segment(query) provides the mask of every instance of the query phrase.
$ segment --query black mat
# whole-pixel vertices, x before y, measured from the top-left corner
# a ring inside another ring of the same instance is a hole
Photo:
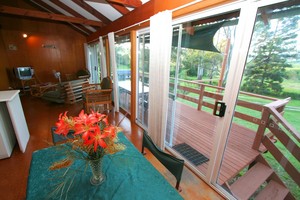
[[[182,144],[178,144],[174,146],[173,145],[173,150],[174,149],[188,160],[196,166],[197,166],[204,163],[208,161],[209,159],[190,146],[189,145],[185,143],[180,143]]]

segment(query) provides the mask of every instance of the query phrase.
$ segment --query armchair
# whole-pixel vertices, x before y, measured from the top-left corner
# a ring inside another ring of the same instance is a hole
[[[112,83],[110,78],[106,77],[105,79],[104,77],[100,84],[87,84],[83,86],[83,98],[84,108],[86,112],[89,112],[92,108],[92,110],[100,112],[109,111],[112,109]]]

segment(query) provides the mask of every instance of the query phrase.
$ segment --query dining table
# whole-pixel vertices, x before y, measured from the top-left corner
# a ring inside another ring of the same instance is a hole
[[[119,142],[125,145],[125,149],[116,153],[104,155],[102,169],[106,177],[104,182],[97,186],[90,184],[90,178],[92,174],[91,170],[86,161],[80,159],[76,160],[70,167],[50,171],[49,167],[55,162],[65,158],[65,154],[62,150],[65,144],[61,144],[38,150],[33,153],[28,178],[26,199],[30,200],[47,199],[69,199],[117,200],[172,200],[183,199],[179,193],[147,159],[136,148],[126,137],[122,132],[118,134]]]

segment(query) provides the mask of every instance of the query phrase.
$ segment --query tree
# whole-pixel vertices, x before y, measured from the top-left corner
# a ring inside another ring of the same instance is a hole
[[[195,77],[199,78],[198,69],[198,68],[202,68],[204,72],[203,76],[207,77],[210,79],[214,78],[213,77],[218,75],[222,60],[222,55],[219,53],[200,50],[190,49],[183,49],[182,52],[181,57],[182,65],[180,69],[180,73],[182,71],[186,71],[185,74],[190,77]]]
[[[281,84],[286,76],[286,68],[292,66],[287,63],[288,59],[297,57],[296,44],[296,39],[297,35],[295,30],[297,30],[299,16],[295,16],[293,17],[285,17],[271,20],[266,24],[261,20],[256,22],[255,29],[251,46],[250,51],[251,52],[248,58],[249,62],[247,64],[245,72],[245,77],[242,89],[249,92],[267,95],[272,94],[279,95],[282,91],[282,86]]]

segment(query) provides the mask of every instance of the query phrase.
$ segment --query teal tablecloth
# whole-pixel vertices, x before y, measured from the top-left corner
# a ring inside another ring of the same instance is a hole
[[[75,173],[70,178],[74,177],[74,180],[70,187],[65,186],[62,191],[68,191],[62,193],[61,199],[78,199],[83,200],[87,199],[120,200],[137,200],[141,199],[146,200],[151,199],[160,200],[170,200],[183,199],[178,193],[152,165],[149,161],[145,159],[141,153],[127,140],[125,136],[122,133],[118,135],[121,142],[127,146],[125,150],[112,155],[105,155],[103,162],[103,170],[106,174],[106,178],[105,182],[98,186],[91,185],[89,180],[91,176],[91,172],[89,167],[86,168],[84,162],[80,160],[73,164],[76,168],[80,168],[79,172],[72,170],[68,171],[70,174]],[[48,169],[54,161],[58,161],[62,157],[57,152],[57,147],[51,147],[45,149],[39,150],[33,153],[28,181],[27,192],[27,199],[37,200],[40,199],[48,199],[60,181],[66,179],[60,179],[59,176],[63,174],[66,169],[63,169],[52,171]],[[61,197],[57,194],[56,197],[52,197],[49,199],[58,199]]]

